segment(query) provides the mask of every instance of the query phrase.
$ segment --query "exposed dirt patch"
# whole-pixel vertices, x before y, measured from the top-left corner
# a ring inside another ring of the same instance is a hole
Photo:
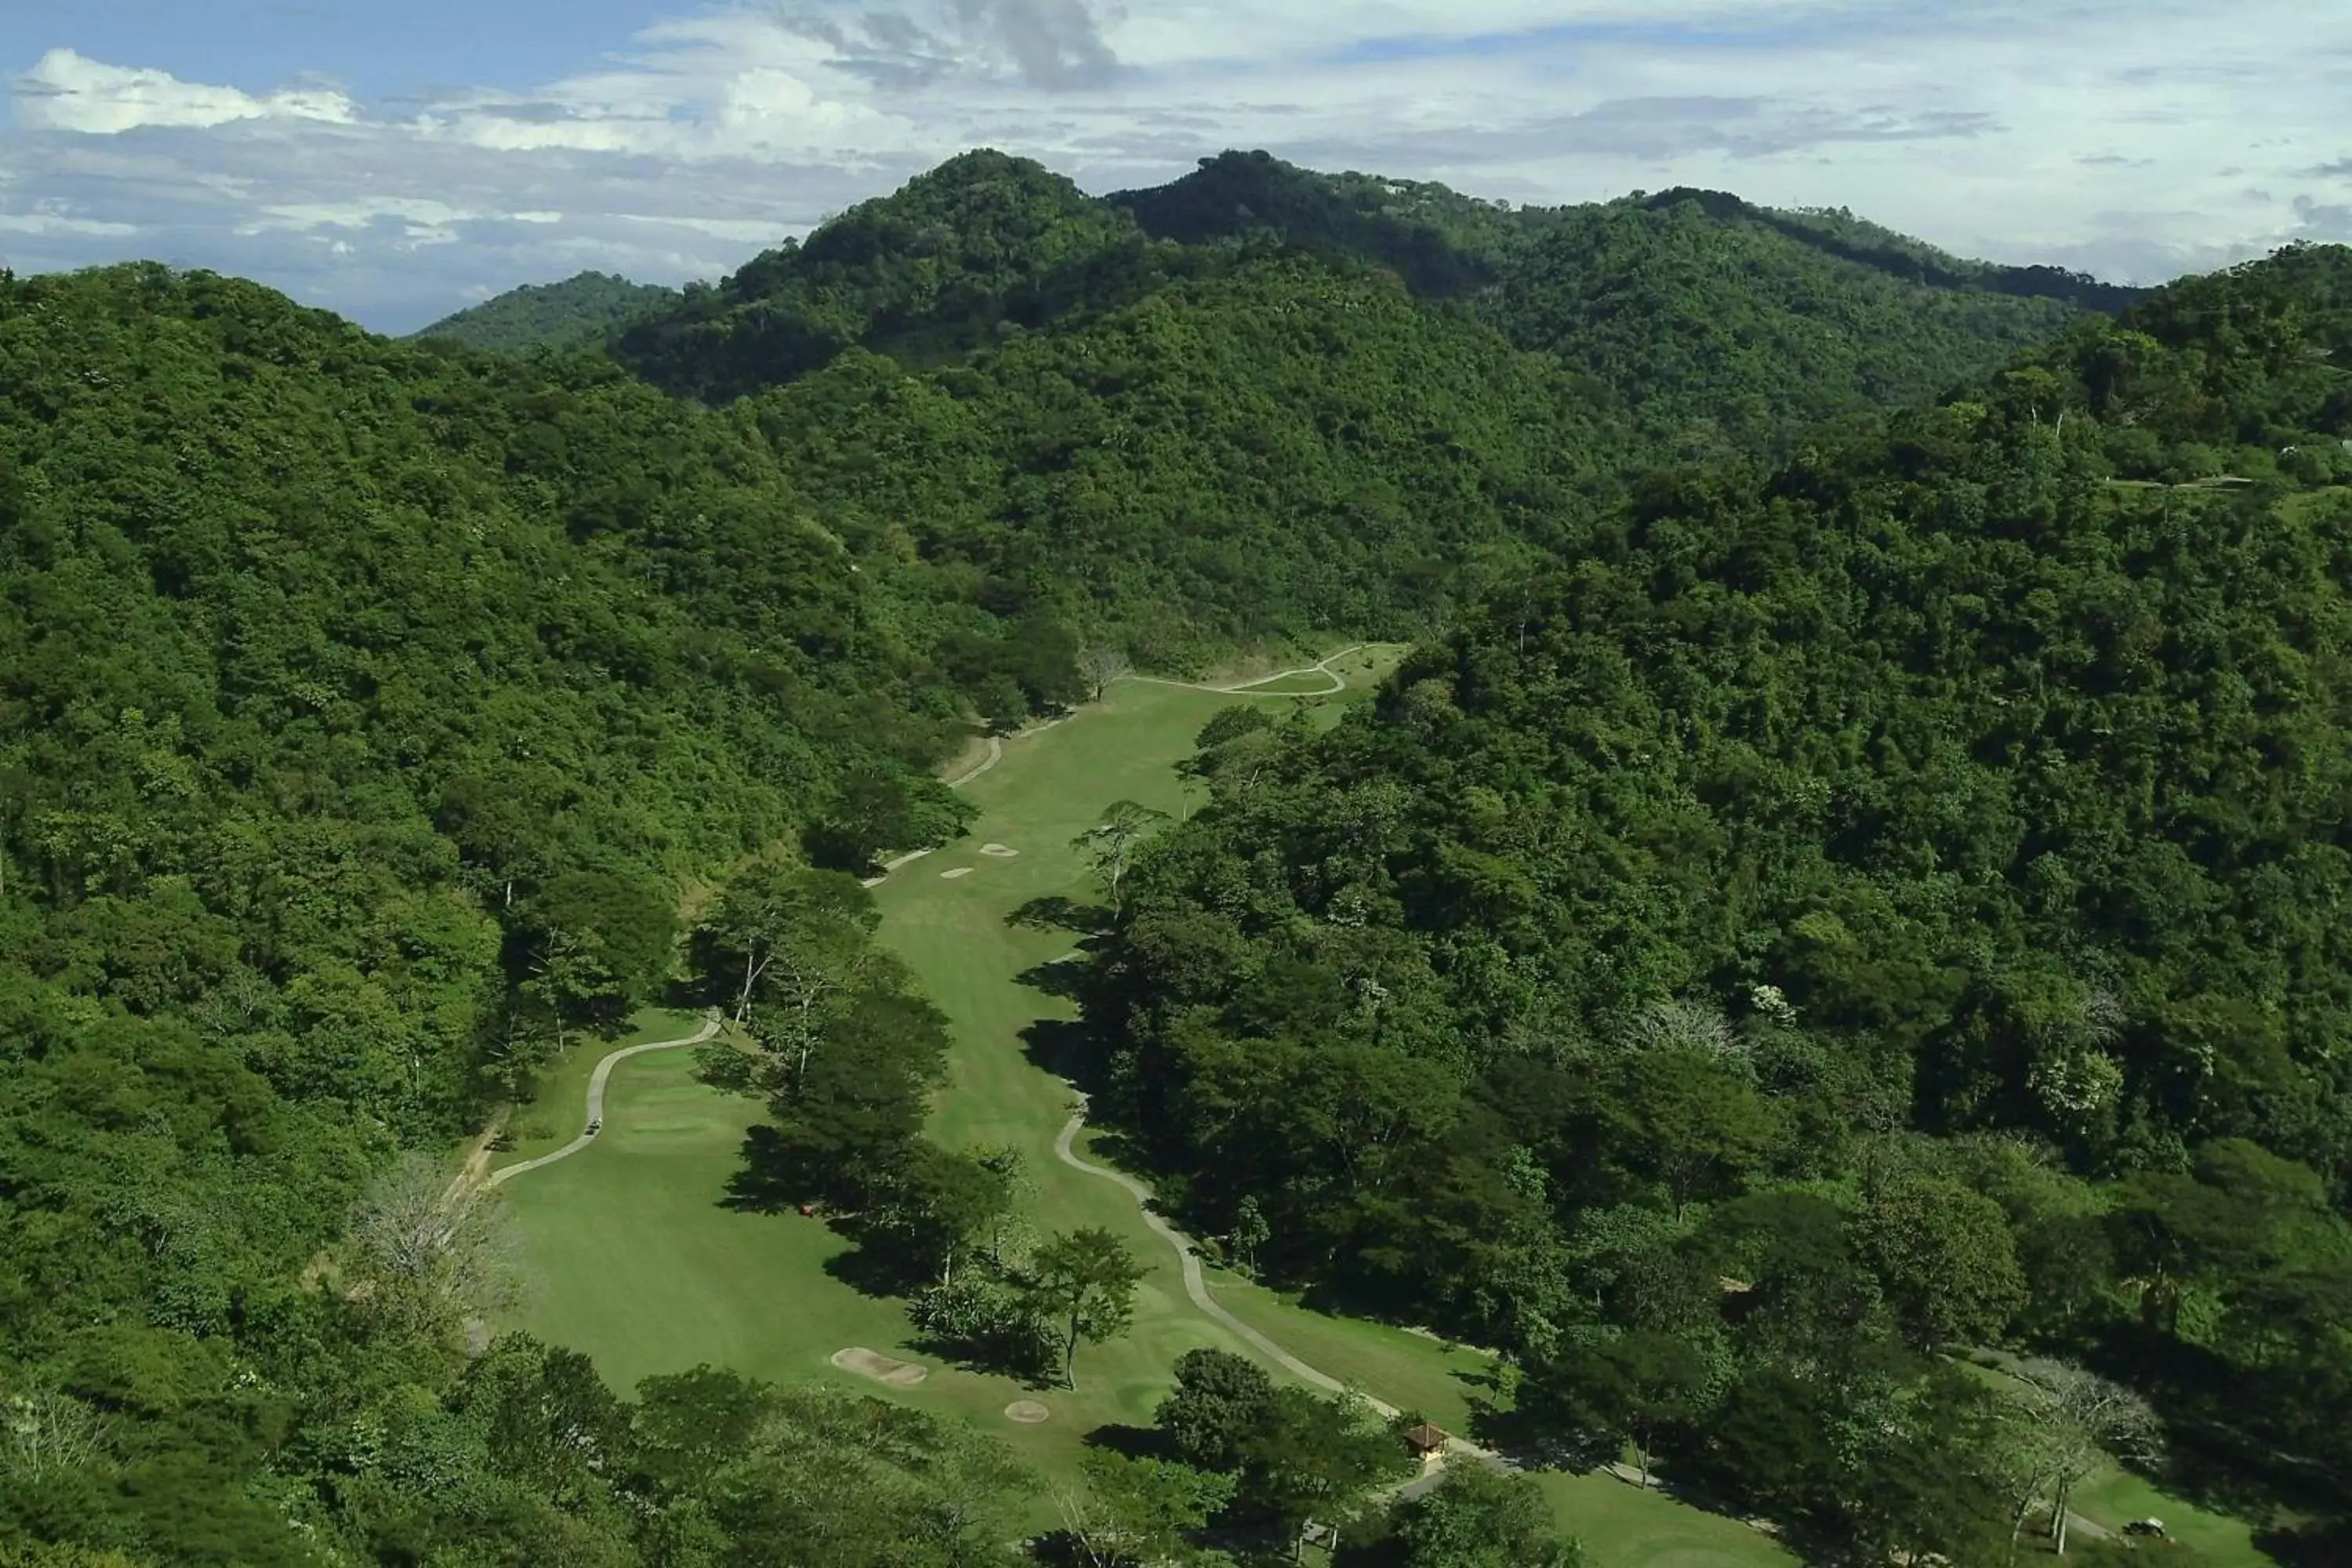
[[[852,1347],[837,1351],[829,1360],[833,1365],[896,1387],[912,1387],[923,1382],[928,1375],[928,1367],[890,1358],[861,1347]]]
[[[1014,1400],[1004,1408],[1004,1415],[1012,1421],[1022,1424],[1039,1424],[1049,1420],[1051,1412],[1047,1406],[1037,1400]]]

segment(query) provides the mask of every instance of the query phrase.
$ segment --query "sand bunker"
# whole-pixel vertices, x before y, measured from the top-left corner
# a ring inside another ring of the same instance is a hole
[[[926,1367],[896,1360],[863,1348],[853,1347],[838,1351],[829,1359],[833,1365],[873,1379],[891,1386],[904,1388],[919,1384],[929,1374]]]
[[[1004,1408],[1004,1415],[1010,1420],[1023,1424],[1036,1424],[1047,1421],[1050,1417],[1050,1409],[1039,1401],[1023,1399],[1013,1402]]]
[[[1020,851],[1000,843],[991,842],[982,846],[979,852],[983,855],[994,858],[1006,858],[1018,857]]]
[[[960,867],[948,869],[940,873],[942,879],[955,879],[970,875],[973,868],[970,867]]]

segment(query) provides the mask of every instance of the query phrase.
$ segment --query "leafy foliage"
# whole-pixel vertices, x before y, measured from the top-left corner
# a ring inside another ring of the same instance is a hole
[[[417,338],[446,339],[482,352],[520,355],[539,349],[561,353],[602,349],[611,334],[639,319],[671,306],[679,297],[677,290],[656,285],[637,284],[619,276],[585,270],[561,283],[522,286],[441,320],[413,335]]]
[[[1780,471],[1662,475],[1588,552],[1408,660],[1372,711],[1326,735],[1275,734],[1262,766],[1201,766],[1214,805],[1146,847],[1087,982],[1104,1108],[1123,1116],[1202,1232],[1228,1233],[1247,1197],[1269,1223],[1260,1263],[1278,1275],[1514,1350],[1532,1369],[1528,1421],[1684,1451],[1693,1473],[1860,1550],[1969,1553],[1998,1518],[1990,1417],[1908,1348],[2021,1338],[2098,1357],[2170,1404],[2326,1466],[2347,1458],[2322,1415],[2352,1364],[2352,1321],[2321,1295],[2352,1253],[2352,1083],[2341,1072],[2351,958],[2328,911],[2352,892],[2345,722],[2352,502],[2325,463],[2281,468],[2352,436],[2352,394],[2332,363],[2352,335],[2352,251],[2308,249],[2163,293],[2120,325],[2095,322],[1950,404],[1819,436]],[[2168,487],[2117,475],[2124,458],[2207,447],[2246,484]],[[1891,1435],[1864,1482],[1841,1425],[1872,1409]],[[1939,1444],[1986,1467],[1937,1475]],[[1800,1477],[1811,1444],[1846,1456]]]

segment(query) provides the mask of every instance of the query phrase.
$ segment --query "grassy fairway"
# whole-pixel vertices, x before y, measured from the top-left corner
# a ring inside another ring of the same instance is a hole
[[[1581,1540],[1595,1568],[1796,1568],[1799,1560],[1769,1536],[1735,1520],[1688,1507],[1656,1490],[1646,1491],[1606,1475],[1541,1472],[1537,1478],[1565,1532]]]
[[[572,1140],[581,1131],[585,1092],[595,1064],[614,1049],[647,1042],[682,1037],[694,1033],[702,1023],[698,1014],[650,1007],[631,1017],[627,1032],[610,1039],[585,1035],[574,1037],[562,1057],[538,1073],[532,1100],[514,1108],[508,1124],[515,1147],[494,1156],[489,1166],[495,1169],[544,1155]]]
[[[1008,742],[1001,766],[966,786],[982,814],[968,839],[905,866],[876,892],[885,915],[881,936],[905,956],[953,1024],[956,1047],[932,1132],[949,1144],[988,1140],[1022,1148],[1039,1189],[1033,1212],[1046,1228],[1101,1225],[1128,1238],[1151,1268],[1139,1293],[1134,1331],[1112,1344],[1081,1348],[1076,1394],[961,1372],[912,1350],[901,1304],[862,1295],[824,1270],[846,1246],[822,1225],[795,1215],[747,1215],[719,1206],[758,1103],[718,1095],[691,1079],[691,1052],[659,1053],[622,1063],[607,1089],[606,1130],[594,1147],[503,1188],[525,1234],[533,1295],[513,1326],[591,1352],[616,1386],[706,1361],[768,1378],[820,1378],[977,1419],[1052,1472],[1068,1473],[1084,1433],[1100,1424],[1144,1424],[1167,1390],[1174,1359],[1194,1346],[1247,1349],[1190,1306],[1172,1255],[1144,1228],[1132,1203],[1114,1186],[1062,1166],[1051,1148],[1071,1104],[1066,1085],[1027,1060],[1022,1032],[1041,1017],[1068,1016],[1067,1006],[1017,979],[1033,966],[1072,951],[1070,932],[1008,928],[1004,914],[1040,894],[1082,894],[1083,867],[1070,843],[1113,799],[1132,798],[1174,813],[1187,808],[1172,764],[1210,714],[1237,700],[1286,710],[1291,698],[1244,698],[1129,682],[1064,724]],[[577,1051],[548,1075],[530,1116],[549,1128],[499,1160],[505,1164],[547,1152],[573,1135],[587,1075],[609,1044]],[[852,1345],[927,1363],[931,1375],[914,1390],[890,1391],[830,1366],[827,1357]],[[1448,1360],[1439,1346],[1398,1334],[1415,1381],[1446,1382]],[[690,1031],[685,1016],[648,1014],[624,1044]],[[1039,1426],[1006,1421],[1003,1405],[1019,1397],[1042,1397],[1054,1417]],[[1341,665],[1361,684],[1381,656],[1367,653]],[[1016,849],[1013,857],[981,853],[984,844]]]
[[[1240,700],[1286,710],[1295,696],[1241,697],[1130,681],[1064,723],[1007,742],[1002,763],[964,787],[981,814],[969,838],[904,866],[878,889],[883,939],[905,957],[953,1026],[950,1080],[933,1117],[932,1134],[950,1145],[985,1141],[1018,1147],[1038,1188],[1031,1212],[1042,1228],[1101,1226],[1128,1239],[1149,1267],[1129,1336],[1080,1351],[1076,1394],[962,1372],[913,1350],[900,1303],[862,1295],[826,1271],[845,1243],[813,1219],[735,1213],[719,1205],[758,1103],[718,1095],[691,1079],[691,1052],[655,1053],[620,1065],[607,1090],[605,1131],[593,1147],[502,1188],[524,1228],[535,1295],[513,1326],[590,1352],[616,1386],[705,1362],[773,1379],[822,1379],[977,1420],[1055,1478],[1070,1474],[1086,1432],[1101,1424],[1147,1424],[1182,1352],[1204,1344],[1249,1353],[1187,1300],[1173,1254],[1144,1227],[1132,1201],[1115,1185],[1061,1165],[1052,1144],[1072,1105],[1068,1086],[1033,1060],[1024,1035],[1071,1009],[1019,977],[1073,949],[1072,933],[1007,926],[1008,912],[1041,895],[1089,896],[1073,839],[1122,797],[1178,814],[1190,805],[1171,767],[1212,713]],[[1276,1294],[1219,1273],[1213,1284],[1232,1310],[1324,1371],[1458,1427],[1481,1358],[1398,1330],[1309,1312]],[[1609,1480],[1552,1477],[1545,1484],[1603,1567],[1780,1563],[1779,1551],[1756,1532]],[[887,1390],[829,1365],[834,1352],[855,1345],[929,1365],[929,1379],[911,1390]],[[541,1095],[562,1136],[571,1135],[584,1078],[600,1051],[568,1061]],[[1043,1426],[1014,1425],[1002,1412],[1015,1398],[1041,1398],[1053,1414]],[[1375,650],[1339,662],[1360,696],[1383,657]],[[682,1031],[671,1017],[647,1017],[647,1039]],[[1040,1499],[1034,1523],[1053,1523],[1051,1504]],[[1314,711],[1334,719],[1344,703],[1332,698]]]

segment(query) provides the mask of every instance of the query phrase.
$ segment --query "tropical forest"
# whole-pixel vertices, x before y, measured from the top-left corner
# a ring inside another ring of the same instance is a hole
[[[683,289],[591,272],[484,301],[396,339],[238,278],[152,261],[0,277],[0,1568],[2324,1568],[2352,1563],[2352,254],[2315,243],[2151,288],[1956,256],[1856,216],[1685,187],[1551,207],[1228,151],[1164,186],[1094,195],[1034,161],[979,150]]]

